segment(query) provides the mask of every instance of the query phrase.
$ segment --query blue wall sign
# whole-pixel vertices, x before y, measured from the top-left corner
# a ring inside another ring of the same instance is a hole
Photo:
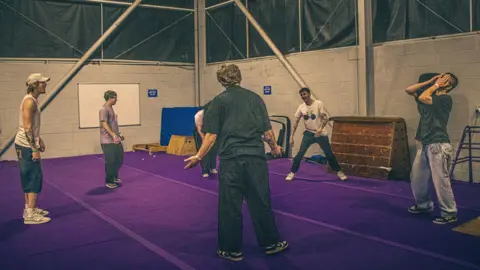
[[[272,91],[272,87],[270,86],[264,86],[263,89],[264,95],[271,95]]]
[[[158,90],[156,89],[148,89],[148,97],[158,97]]]

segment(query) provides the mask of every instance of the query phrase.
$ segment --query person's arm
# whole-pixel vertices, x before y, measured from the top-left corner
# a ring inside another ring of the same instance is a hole
[[[273,131],[269,116],[268,111],[264,102],[262,98],[258,96],[258,112],[260,123],[260,128],[263,133],[263,141],[267,143],[271,150],[271,152],[274,156],[278,156],[281,155],[281,150],[279,146],[277,144],[274,131]]]
[[[321,125],[317,130],[315,134],[315,137],[317,137],[321,135],[326,125],[328,124],[329,118],[325,110],[323,102],[319,101],[316,102],[319,102],[319,108],[318,115],[321,119],[322,120]]]
[[[432,103],[432,96],[437,90],[446,86],[450,78],[450,75],[443,75],[438,79],[437,79],[434,85],[430,87],[420,95],[418,99],[422,102],[422,103],[431,105]]]
[[[109,114],[108,110],[105,109],[101,109],[99,115],[100,113],[100,122],[102,126],[107,132],[114,140],[119,140],[118,135],[113,132],[108,123],[108,118]]]
[[[22,113],[23,115],[23,120],[25,135],[28,142],[33,152],[38,152],[39,150],[37,145],[35,141],[35,135],[39,136],[37,135],[39,134],[34,134],[33,127],[32,128],[33,122],[33,116],[37,109],[37,104],[31,99],[29,98],[24,100]]]
[[[432,78],[431,79],[424,82],[414,84],[406,88],[405,91],[408,94],[413,96],[417,95],[417,92],[418,90],[423,88],[437,80],[440,76],[441,75],[437,75]]]
[[[293,126],[292,130],[291,139],[292,141],[294,137],[294,135],[297,129],[302,116],[301,110],[299,106],[294,116]]]

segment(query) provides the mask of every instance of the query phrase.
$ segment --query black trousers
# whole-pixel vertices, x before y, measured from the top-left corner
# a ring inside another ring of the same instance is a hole
[[[332,151],[331,146],[329,142],[328,136],[323,136],[315,137],[313,132],[305,131],[303,135],[303,138],[298,152],[294,158],[293,163],[291,168],[291,172],[296,173],[299,169],[301,161],[310,146],[315,143],[319,144],[323,151],[329,164],[333,170],[337,172],[341,170],[340,166],[335,156]]]
[[[118,144],[112,143],[110,144],[101,144],[105,160],[106,183],[114,183],[114,180],[118,178],[118,174],[119,170],[123,163],[124,153],[124,149],[121,143]]]
[[[41,161],[32,161],[33,153],[31,147],[23,147],[19,145],[15,144],[15,149],[17,154],[17,158],[19,163],[21,184],[24,193],[34,193],[38,194],[41,193],[43,184],[43,175]]]
[[[216,143],[215,144],[201,161],[200,163],[202,168],[202,174],[206,173],[210,174],[210,170],[216,168],[216,158],[217,154]],[[194,138],[197,150],[197,152],[200,148],[203,142],[201,137],[197,130],[195,129],[193,133]]]
[[[241,252],[243,243],[242,238],[243,225],[242,208],[243,200],[245,197],[253,223],[257,238],[258,244],[262,247],[274,244],[280,241],[279,233],[276,224],[274,214],[271,207],[268,167],[267,160],[263,157],[242,156],[232,159],[224,160],[220,160],[219,167],[219,190],[218,213],[218,241],[219,249],[223,251],[234,252]]]

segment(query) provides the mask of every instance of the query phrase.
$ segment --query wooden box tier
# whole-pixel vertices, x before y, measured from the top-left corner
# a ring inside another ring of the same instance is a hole
[[[409,179],[411,168],[408,140],[405,120],[403,118],[383,117],[363,117],[349,116],[347,117],[333,117],[330,119],[334,122],[331,139],[332,149],[345,174],[364,177],[381,179],[402,180]],[[328,165],[328,170],[331,174],[332,170]]]

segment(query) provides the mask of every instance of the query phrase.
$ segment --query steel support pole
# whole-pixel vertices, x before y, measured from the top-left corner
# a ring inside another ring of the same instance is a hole
[[[198,17],[199,10],[198,5],[199,7],[199,0],[194,0],[194,10],[195,8],[194,15],[194,42],[195,62],[194,67],[195,65],[194,78],[194,102],[195,106],[200,106],[200,79],[199,58],[199,36],[198,25],[199,15]]]
[[[123,6],[129,6],[133,4],[134,3],[128,2],[117,1],[109,0],[64,0],[60,2],[77,2],[92,3],[105,4]],[[144,8],[155,9],[171,10],[178,11],[194,12],[194,9],[168,6],[164,6],[149,4],[140,4],[138,7]],[[59,0],[41,0],[44,1],[61,1]]]
[[[109,28],[93,45],[54,87],[51,94],[47,96],[45,101],[41,104],[40,109],[43,111],[63,89],[65,85],[74,75],[82,66],[85,62],[118,27],[133,11],[143,0],[135,0],[127,9]],[[5,144],[0,148],[0,157],[6,152],[13,143],[16,135],[15,131],[9,138]]]
[[[358,75],[357,82],[359,87],[358,100],[358,105],[360,116],[374,116],[375,114],[374,76],[374,58],[372,36],[372,0],[358,0],[358,33],[359,37],[358,52]]]

